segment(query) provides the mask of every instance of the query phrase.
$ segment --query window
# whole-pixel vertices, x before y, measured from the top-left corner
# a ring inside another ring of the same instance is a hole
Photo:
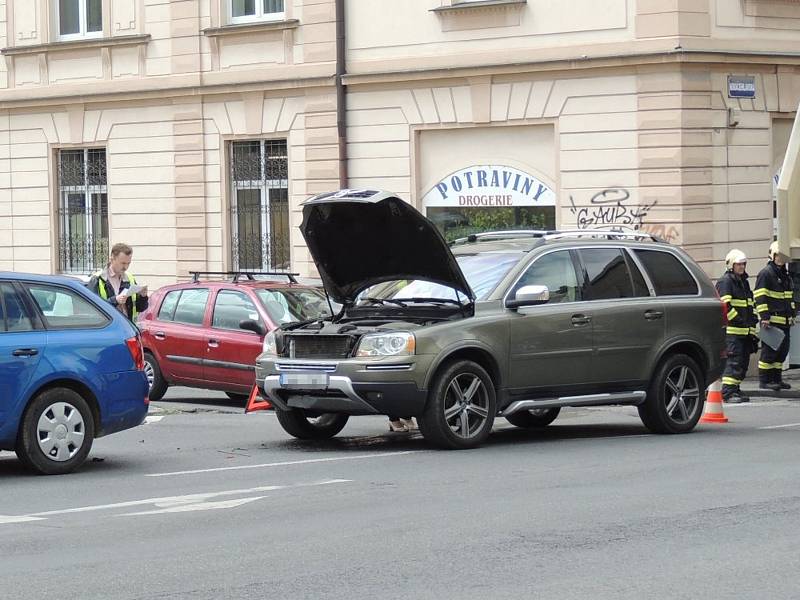
[[[534,285],[546,285],[550,293],[549,303],[571,302],[581,299],[580,290],[574,265],[569,250],[553,252],[537,258],[514,287],[510,298],[513,299],[516,291],[525,286]]]
[[[204,320],[205,310],[210,290],[206,289],[191,288],[193,289],[170,291],[165,298],[159,311],[158,318],[160,320],[193,325],[202,325]]]
[[[59,28],[59,38],[63,40],[76,39],[86,37],[102,37],[102,0],[57,0],[57,20]]]
[[[236,23],[249,22],[261,20],[278,20],[284,18],[284,0],[230,0],[230,7],[231,23]]]
[[[65,273],[89,273],[105,265],[109,253],[108,206],[106,179],[106,153],[104,148],[60,150],[58,154],[59,226],[58,247],[60,270]]]
[[[686,295],[695,295],[699,293],[696,281],[687,269],[676,256],[668,252],[649,250],[634,250],[636,255],[642,263],[649,275],[656,293],[659,296]]]
[[[326,297],[320,292],[308,289],[260,289],[255,292],[273,323],[279,325],[290,322],[324,318],[330,316],[330,312]]]
[[[599,300],[634,297],[633,283],[627,264],[621,249],[609,248],[593,248],[578,250],[585,272],[585,289],[583,297],[586,300]]]
[[[14,288],[10,283],[2,283],[0,286],[0,304],[2,304],[3,314],[3,320],[2,325],[3,331],[12,332],[23,332],[33,330],[33,326],[28,314]]]
[[[245,293],[231,290],[221,290],[216,297],[212,323],[212,327],[232,330],[245,331],[240,328],[240,322],[244,320],[252,320],[261,323],[260,317],[256,307],[252,301]]]
[[[109,317],[88,301],[72,291],[65,288],[37,284],[28,286],[28,290],[44,316],[45,323],[48,329],[95,328],[102,327],[110,321]]]
[[[289,246],[288,171],[287,144],[285,140],[259,140],[261,141],[231,142],[230,162],[232,187],[231,196],[232,257],[235,270],[244,271],[273,270],[288,270],[290,265]]]

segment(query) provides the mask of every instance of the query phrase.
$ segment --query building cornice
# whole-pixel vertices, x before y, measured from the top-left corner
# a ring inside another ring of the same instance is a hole
[[[256,22],[243,24],[227,25],[221,27],[207,28],[202,30],[203,34],[208,37],[220,37],[234,35],[239,35],[245,33],[258,33],[266,31],[277,31],[297,28],[300,24],[299,19],[288,19],[290,20]]]

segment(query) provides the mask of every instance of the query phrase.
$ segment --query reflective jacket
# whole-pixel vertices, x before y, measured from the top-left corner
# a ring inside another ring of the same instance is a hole
[[[756,335],[755,327],[757,320],[754,305],[754,296],[751,291],[746,273],[742,276],[738,276],[731,271],[727,271],[716,283],[716,287],[722,301],[726,304],[728,322],[726,333],[730,335],[746,336],[751,334]]]
[[[118,305],[115,292],[113,286],[107,279],[107,270],[103,269],[92,274],[90,279],[86,286],[92,291],[97,294],[104,300],[116,308]],[[134,323],[139,313],[147,309],[149,302],[148,297],[137,294],[131,294],[127,299],[125,304],[128,318]],[[120,291],[127,289],[136,284],[134,276],[130,273],[126,273],[120,284]]]
[[[788,326],[794,324],[795,310],[795,303],[793,297],[793,288],[792,281],[785,266],[780,268],[771,260],[758,274],[754,295],[757,310],[760,320],[781,326]]]

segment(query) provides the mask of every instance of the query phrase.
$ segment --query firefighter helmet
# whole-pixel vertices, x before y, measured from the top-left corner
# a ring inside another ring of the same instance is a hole
[[[747,258],[745,254],[741,251],[737,249],[732,249],[726,256],[726,268],[729,270],[733,270],[734,264],[743,263],[747,263]]]
[[[772,242],[769,248],[769,252],[768,256],[771,260],[774,256],[780,252],[778,243],[779,242],[776,241]]]

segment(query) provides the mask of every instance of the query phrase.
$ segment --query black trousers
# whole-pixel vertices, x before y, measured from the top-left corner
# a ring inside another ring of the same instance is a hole
[[[759,363],[759,379],[761,383],[771,383],[780,382],[782,378],[783,363],[786,359],[788,355],[790,343],[790,327],[778,326],[785,334],[784,340],[776,351],[766,344],[762,342],[762,348]]]
[[[750,339],[750,335],[736,335],[728,334],[726,338],[727,357],[722,379],[722,392],[723,398],[727,399],[735,393],[739,391],[739,387],[745,376],[748,368],[752,345]]]

